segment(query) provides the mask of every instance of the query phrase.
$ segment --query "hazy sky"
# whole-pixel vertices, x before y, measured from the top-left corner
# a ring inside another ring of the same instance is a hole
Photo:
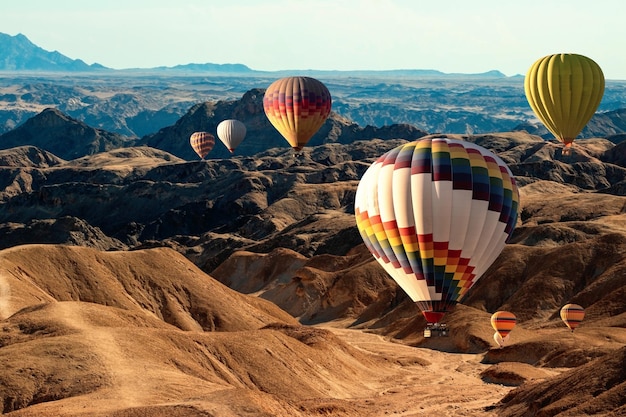
[[[478,73],[497,69],[507,75],[524,74],[536,59],[552,53],[571,52],[587,55],[601,66],[607,79],[626,80],[625,30],[626,4],[624,0],[263,0],[54,0],[11,0],[0,7],[0,32],[14,35],[21,33],[43,49],[59,52],[73,59],[79,58],[90,64],[96,62],[111,68],[144,68],[192,63],[240,63],[256,70],[320,69],[329,70],[432,69],[445,72]]]

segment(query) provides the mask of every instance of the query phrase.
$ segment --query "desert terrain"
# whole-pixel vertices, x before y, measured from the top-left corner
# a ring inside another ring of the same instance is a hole
[[[445,316],[450,336],[423,338],[424,320],[418,310],[368,253],[356,232],[352,204],[358,178],[376,156],[400,143],[402,139],[307,147],[298,157],[277,148],[253,158],[188,162],[167,153],[145,147],[103,152],[69,161],[28,146],[1,151],[3,248],[0,252],[0,395],[3,413],[9,416],[494,416],[617,416],[626,414],[626,284],[626,206],[624,198],[624,146],[600,138],[576,141],[571,157],[560,155],[560,145],[523,132],[458,137],[491,148],[509,164],[520,186],[521,204],[517,228],[501,255],[455,310]],[[497,310],[514,311],[519,320],[504,348],[496,346],[489,318]],[[574,333],[559,320],[558,309],[569,301],[586,306],[586,318]]]
[[[429,71],[351,72],[307,72],[328,84],[334,100],[331,115],[302,151],[294,153],[270,124],[263,110],[263,90],[278,77],[292,74],[207,65],[125,71],[60,64],[58,52],[47,53],[22,37],[4,37],[0,92],[0,413],[9,416],[217,417],[246,416],[392,416],[565,417],[626,415],[626,132],[624,103],[626,81],[608,80],[601,104],[568,155],[533,115],[524,96],[522,75],[507,77],[495,70],[481,74],[446,74]],[[504,250],[462,301],[444,317],[448,336],[424,337],[426,322],[416,307],[366,250],[353,217],[355,190],[365,170],[378,156],[402,143],[426,137],[449,137],[474,142],[496,152],[513,171],[521,196],[517,225]],[[225,118],[237,118],[247,125],[248,135],[234,156],[218,142],[206,160],[199,160],[188,144],[193,131],[213,131]],[[489,317],[501,309],[515,313],[518,321],[502,348],[495,343]],[[566,302],[584,305],[586,316],[574,333],[563,324],[558,313]]]
[[[573,333],[553,322],[548,325],[522,325],[512,333],[510,344],[501,349],[489,342],[488,313],[463,306],[449,316],[453,337],[424,340],[415,331],[410,344],[363,329],[351,329],[345,320],[306,327],[268,301],[228,289],[171,249],[159,248],[127,252],[104,252],[89,248],[52,245],[27,245],[3,250],[0,254],[2,269],[2,393],[4,413],[13,416],[301,416],[334,415],[463,416],[528,415],[528,407],[542,407],[542,397],[559,395],[560,409],[574,408],[572,413],[536,415],[584,415],[585,409],[605,409],[610,405],[618,416],[623,382],[626,330],[607,321],[585,326]],[[530,396],[534,389],[536,397],[506,407],[507,402]],[[480,349],[456,345],[463,342],[483,345]]]

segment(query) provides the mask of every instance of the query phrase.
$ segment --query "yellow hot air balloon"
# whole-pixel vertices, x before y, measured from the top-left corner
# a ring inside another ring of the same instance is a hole
[[[583,307],[579,305],[575,304],[566,304],[561,308],[560,312],[560,316],[563,321],[569,329],[573,332],[583,320],[585,315],[585,311]]]
[[[493,313],[491,317],[491,324],[495,331],[500,335],[503,340],[506,339],[509,334],[516,324],[516,317],[513,313],[506,311],[498,311]]]
[[[524,85],[526,97],[530,106],[536,115],[551,133],[565,145],[564,154],[568,154],[572,143],[593,116],[601,101],[604,92],[605,82],[603,73],[598,64],[589,58],[582,55],[569,53],[561,53],[546,56],[538,60],[531,66],[526,75]]]
[[[232,154],[237,147],[243,140],[247,132],[246,126],[240,121],[233,119],[228,119],[219,123],[217,127],[217,136]]]
[[[502,160],[489,150],[473,143],[449,138],[425,138],[401,145],[384,154],[368,168],[360,180],[355,197],[355,215],[357,227],[366,246],[380,264],[417,305],[429,323],[436,323],[462,299],[500,254],[516,224],[519,201],[519,194],[515,180],[510,170]]]
[[[204,132],[194,132],[190,137],[190,144],[193,149],[198,155],[202,160],[206,157],[212,149],[215,143],[215,139],[213,135],[207,132]]]
[[[332,102],[330,92],[323,83],[311,77],[286,77],[273,82],[266,90],[263,100],[264,111],[271,124],[276,128],[292,147],[295,151],[299,151],[321,127],[330,114]]]

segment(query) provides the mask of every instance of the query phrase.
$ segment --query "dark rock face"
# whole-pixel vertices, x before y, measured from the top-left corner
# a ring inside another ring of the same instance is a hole
[[[74,159],[80,157],[123,147],[138,146],[147,146],[165,151],[186,160],[199,160],[189,143],[189,139],[192,133],[198,131],[215,132],[218,124],[225,119],[235,118],[243,122],[247,128],[246,138],[234,154],[242,156],[251,156],[272,148],[290,149],[288,143],[270,123],[265,115],[262,102],[264,90],[254,89],[247,92],[240,100],[232,101],[205,102],[194,105],[187,113],[172,125],[161,129],[156,133],[145,136],[141,139],[129,137],[92,127],[65,114],[54,108],[49,108],[28,120],[21,126],[0,136],[0,148],[6,149],[23,145],[34,146],[54,154],[64,159]],[[369,126],[363,128],[333,113],[308,144],[313,146],[325,143],[340,143],[347,144],[359,140],[400,138],[410,140],[425,136],[426,132],[406,124],[386,126],[380,128]],[[223,144],[216,137],[216,144],[208,156],[209,160],[227,158],[232,156]],[[100,124],[97,119],[91,119],[93,123]],[[109,104],[114,106],[115,96]],[[98,114],[107,114],[106,110]]]
[[[0,152],[0,182],[2,186],[0,222],[26,223],[35,219],[55,219],[66,216],[79,218],[126,244],[174,238],[180,235],[201,235],[208,232],[235,233],[244,238],[258,241],[260,246],[266,249],[277,245],[291,248],[309,256],[324,246],[329,253],[339,254],[342,245],[313,240],[309,243],[275,239],[288,228],[303,228],[315,222],[313,216],[327,212],[337,212],[352,215],[354,193],[360,177],[374,159],[406,139],[370,139],[347,144],[335,143],[306,147],[299,155],[286,148],[269,149],[252,157],[239,156],[186,163],[168,153],[146,147],[124,148],[67,162],[35,148],[19,148]],[[460,137],[493,150],[508,163],[520,186],[536,183],[540,180],[566,184],[587,191],[599,191],[619,196],[626,174],[626,169],[619,165],[621,145],[595,140],[576,142],[571,156],[561,157],[558,145],[521,132]],[[368,127],[355,133],[367,137],[381,132],[393,137],[407,131],[409,136],[419,136],[423,133],[400,126],[393,126],[385,130]],[[67,121],[52,110],[42,115],[60,126],[67,126]],[[354,243],[354,234],[346,232],[345,238]],[[200,105],[198,111],[209,110],[208,106]],[[521,218],[536,216],[522,212]],[[23,129],[30,132],[33,128],[30,124]]]
[[[25,223],[34,219],[76,217],[125,242],[168,239],[178,235],[200,235],[207,232],[236,233],[243,237],[261,240],[320,211],[331,210],[343,211],[351,207],[356,183],[367,166],[363,159],[377,157],[378,153],[401,142],[373,140],[349,145],[330,144],[304,150],[295,157],[290,150],[273,150],[254,158],[239,157],[223,160],[171,163],[171,154],[155,154],[148,148],[141,148],[130,160],[145,156],[153,163],[137,168],[119,169],[127,159],[121,156],[117,162],[120,151],[109,153],[111,167],[91,168],[89,160],[103,159],[100,154],[56,166],[52,169],[30,167],[31,161],[25,157],[26,164],[0,168],[0,177],[4,186],[2,211],[0,222]],[[300,248],[308,253],[310,249]]]
[[[83,156],[127,146],[133,142],[121,135],[93,128],[64,114],[54,108],[48,108],[36,116],[28,120],[22,125],[15,129],[0,136],[0,148],[5,149],[27,145],[38,147],[64,159],[75,159]]]
[[[65,244],[90,247],[101,250],[122,250],[128,247],[116,239],[106,236],[99,228],[90,226],[86,221],[73,217],[62,217],[57,219],[35,219],[25,224],[5,223],[0,225],[0,232],[3,237],[0,247],[1,249],[26,244]]]
[[[194,106],[172,126],[164,128],[154,134],[143,137],[137,144],[145,145],[164,150],[186,160],[198,160],[197,156],[189,146],[189,138],[194,131],[215,132],[218,124],[223,120],[233,118],[241,121],[246,125],[247,131],[246,138],[235,151],[236,155],[251,156],[272,148],[290,149],[286,141],[267,119],[263,107],[264,89],[253,89],[244,94],[239,101],[220,101],[216,103],[205,102]],[[338,143],[347,144],[359,140],[400,138],[410,140],[424,136],[428,133],[407,124],[386,126],[381,128],[370,126],[363,128],[332,112],[330,117],[311,139],[308,145],[313,146],[329,143]],[[231,155],[224,145],[216,137],[216,144],[208,156],[209,159],[229,158]]]

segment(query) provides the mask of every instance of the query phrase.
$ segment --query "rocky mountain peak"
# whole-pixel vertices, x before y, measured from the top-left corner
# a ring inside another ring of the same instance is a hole
[[[83,61],[79,59],[72,59],[56,51],[50,52],[34,44],[25,36],[21,33],[13,36],[4,33],[0,33],[0,70],[12,71],[19,70],[58,71],[90,71],[100,69],[105,69],[105,67],[99,64],[88,65]]]
[[[91,154],[126,146],[128,145],[128,139],[122,135],[91,127],[86,124],[71,117],[54,108],[47,108],[15,129],[0,136],[0,148],[5,149],[23,146],[34,146],[45,150],[63,159],[72,159]]]

